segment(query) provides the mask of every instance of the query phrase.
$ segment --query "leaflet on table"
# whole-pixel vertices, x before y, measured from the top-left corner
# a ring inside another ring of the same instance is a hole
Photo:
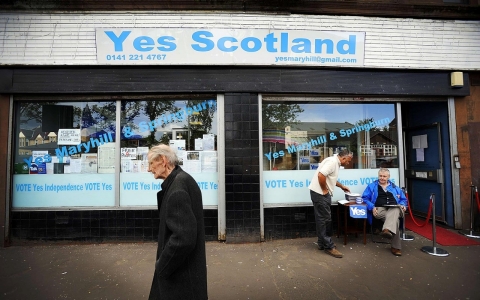
[[[345,192],[346,195],[353,197],[359,197],[362,195],[358,193]]]

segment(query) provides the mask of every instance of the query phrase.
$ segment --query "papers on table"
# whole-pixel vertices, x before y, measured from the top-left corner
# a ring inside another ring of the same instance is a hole
[[[356,193],[352,193],[346,192],[345,194],[352,197],[361,197],[361,194]]]

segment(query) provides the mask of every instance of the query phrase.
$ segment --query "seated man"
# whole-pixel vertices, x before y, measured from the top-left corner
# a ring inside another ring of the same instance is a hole
[[[407,204],[407,200],[405,195],[402,190],[389,180],[390,176],[389,170],[385,168],[380,168],[378,172],[378,180],[368,185],[362,195],[362,199],[366,203],[368,213],[367,217],[370,224],[372,224],[372,215],[378,219],[382,219],[384,222],[382,229],[381,236],[392,240],[391,243],[391,252],[396,256],[401,256],[401,242],[399,232],[399,217],[403,217]]]

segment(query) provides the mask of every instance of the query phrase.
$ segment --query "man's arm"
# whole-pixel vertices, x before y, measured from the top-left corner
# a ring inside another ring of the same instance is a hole
[[[319,184],[322,190],[322,194],[325,195],[329,192],[328,187],[326,182],[326,178],[320,171],[318,174],[318,178]]]
[[[377,199],[373,199],[374,197],[374,193],[371,184],[365,188],[365,189],[362,195],[362,198],[364,202],[365,202],[367,206],[367,210],[371,210],[372,212],[375,208],[374,205],[374,201]]]
[[[350,192],[350,189],[339,182],[337,180],[336,185],[336,186],[340,188],[345,192]]]

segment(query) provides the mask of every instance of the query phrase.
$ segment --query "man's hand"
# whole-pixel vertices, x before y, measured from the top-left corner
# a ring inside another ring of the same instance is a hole
[[[337,180],[336,186],[340,188],[345,192],[350,192],[350,189],[339,182]]]

